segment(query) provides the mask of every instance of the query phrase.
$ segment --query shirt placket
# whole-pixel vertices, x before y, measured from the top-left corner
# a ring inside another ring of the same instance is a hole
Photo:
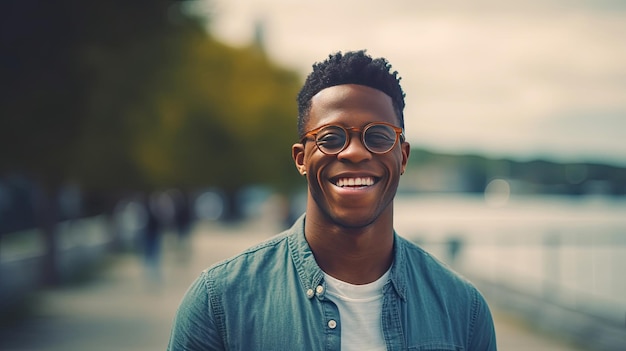
[[[323,284],[321,282],[313,289],[309,289],[306,295],[310,298],[316,298],[321,305],[321,309],[323,317],[322,322],[322,329],[324,332],[324,350],[331,351],[341,351],[341,330],[339,310],[337,306],[325,296],[326,290]]]

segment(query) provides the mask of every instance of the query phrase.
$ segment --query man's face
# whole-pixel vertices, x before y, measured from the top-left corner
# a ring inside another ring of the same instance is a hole
[[[350,131],[348,146],[336,155],[327,155],[319,150],[313,138],[308,138],[304,144],[295,144],[292,151],[296,165],[301,173],[305,172],[308,181],[309,197],[307,208],[308,215],[319,214],[335,224],[349,228],[359,228],[373,223],[383,214],[392,217],[392,202],[396,192],[400,175],[404,172],[410,149],[409,143],[398,141],[391,151],[384,154],[374,154],[363,145],[360,132]],[[393,108],[391,98],[381,91],[361,85],[348,84],[331,87],[323,90],[313,97],[306,130],[310,131],[328,124],[338,125],[347,128],[355,127],[360,129],[372,122],[385,122],[399,127],[399,122]]]

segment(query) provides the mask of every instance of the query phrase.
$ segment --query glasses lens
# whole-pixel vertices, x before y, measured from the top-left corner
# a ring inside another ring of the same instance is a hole
[[[342,150],[346,143],[347,139],[345,130],[339,127],[335,126],[328,126],[318,132],[316,139],[317,146],[324,152],[330,154],[338,153]]]
[[[365,130],[363,138],[366,145],[369,150],[376,153],[383,153],[387,152],[392,149],[395,144],[396,140],[396,133],[393,128],[387,125],[372,125]]]

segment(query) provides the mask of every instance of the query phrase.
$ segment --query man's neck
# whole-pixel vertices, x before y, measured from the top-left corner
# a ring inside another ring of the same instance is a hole
[[[373,282],[382,276],[389,268],[393,261],[393,228],[392,221],[384,216],[372,224],[361,228],[347,228],[324,221],[318,221],[319,218],[311,218],[307,215],[305,226],[305,236],[321,269],[326,273],[340,280],[353,284],[365,284]]]

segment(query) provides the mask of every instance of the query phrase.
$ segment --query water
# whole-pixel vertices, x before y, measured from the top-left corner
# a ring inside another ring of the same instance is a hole
[[[626,199],[602,197],[512,196],[497,206],[490,206],[483,196],[461,195],[398,195],[395,205],[395,228],[401,235],[418,242],[436,256],[469,276],[494,283],[540,299],[553,301],[565,307],[586,312],[622,323],[626,314],[626,281],[624,273],[626,266]],[[450,242],[455,240],[462,244],[455,258],[450,251]]]

